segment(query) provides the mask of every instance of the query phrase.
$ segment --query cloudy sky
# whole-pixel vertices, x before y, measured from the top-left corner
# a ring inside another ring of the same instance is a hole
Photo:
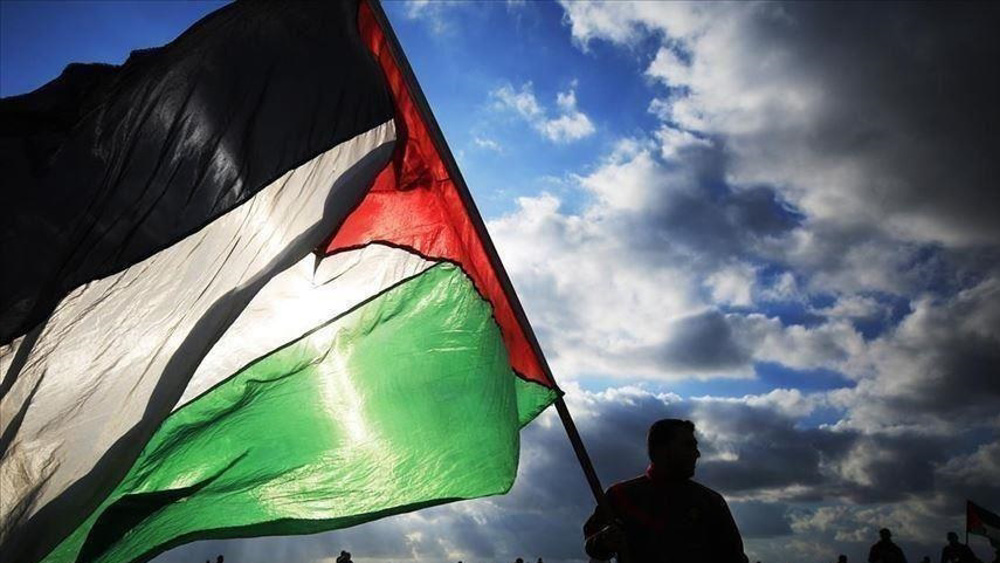
[[[938,554],[947,530],[963,531],[965,498],[1000,510],[1000,72],[1000,11],[985,4],[739,4],[474,2],[388,2],[387,11],[489,227],[606,486],[644,469],[643,436],[648,423],[662,417],[688,417],[698,424],[703,453],[696,478],[728,498],[753,562],[832,562],[840,552],[862,562],[880,527],[889,526],[911,561]],[[555,413],[548,412],[523,431],[520,478],[507,496],[455,504],[318,536],[195,543],[163,554],[158,563],[201,561],[220,553],[239,563],[330,561],[343,548],[359,561],[509,561],[518,556],[555,562],[582,561],[580,529],[593,504]],[[2,95],[27,92],[57,75],[71,61],[122,62],[131,49],[165,43],[215,6],[189,3],[2,3]],[[987,542],[974,536],[972,546],[987,559]]]

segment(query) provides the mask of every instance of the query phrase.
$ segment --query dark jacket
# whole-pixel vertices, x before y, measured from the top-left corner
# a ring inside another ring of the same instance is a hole
[[[953,546],[950,544],[943,547],[941,558],[941,563],[979,563],[980,561],[966,544],[957,544]]]
[[[900,547],[891,541],[881,540],[873,545],[870,550],[868,560],[869,563],[908,563]]]
[[[741,536],[723,497],[714,491],[692,480],[674,481],[654,478],[654,472],[648,470],[645,475],[614,485],[608,489],[607,496],[610,508],[624,529],[627,540],[628,563],[681,563],[700,562],[723,563],[746,563]],[[608,525],[608,519],[597,510],[584,525],[584,536],[589,538]],[[598,559],[610,559],[611,553],[595,553],[591,547],[587,554]]]

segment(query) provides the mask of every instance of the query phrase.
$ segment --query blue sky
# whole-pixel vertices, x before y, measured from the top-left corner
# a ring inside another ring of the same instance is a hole
[[[396,29],[425,91],[485,215],[491,218],[515,209],[515,197],[563,189],[560,183],[568,173],[584,169],[609,149],[619,137],[651,126],[656,121],[645,107],[649,100],[649,86],[635,77],[648,61],[649,53],[626,53],[600,46],[601,55],[584,53],[572,45],[569,29],[561,24],[561,8],[554,4],[539,4],[528,9],[499,3],[439,8],[432,4],[416,11],[408,4],[389,3],[385,6],[392,20],[400,22]],[[498,112],[495,107],[499,100],[489,94],[508,86],[519,94],[526,85],[546,111],[553,111],[559,92],[576,91],[578,108],[616,108],[604,114],[588,111],[595,124],[595,132],[570,143],[554,143],[533,131],[530,124],[513,112]],[[411,13],[423,19],[423,11],[429,11],[430,25],[412,25]],[[474,21],[474,30],[455,19]],[[454,9],[456,14],[442,13]]]
[[[483,214],[606,483],[642,470],[641,436],[649,422],[663,416],[690,416],[699,426],[705,450],[697,478],[725,494],[743,531],[751,561],[833,561],[840,552],[860,561],[881,526],[890,526],[912,561],[937,552],[948,529],[961,530],[965,497],[1000,509],[1000,377],[1000,237],[995,128],[1000,91],[995,74],[985,74],[1000,49],[989,31],[998,13],[984,6],[930,7],[782,4],[479,2],[386,2],[386,10]],[[163,555],[157,561],[203,560],[220,551],[238,561],[323,561],[350,547],[359,561],[495,561],[542,556],[548,561],[580,561],[579,527],[590,508],[586,489],[558,426],[549,412],[525,430],[519,481],[508,496],[456,504],[319,536],[194,543]],[[1,3],[0,93],[22,94],[55,77],[69,61],[121,63],[132,49],[164,44],[217,5],[191,2]],[[972,543],[986,559],[985,542]]]

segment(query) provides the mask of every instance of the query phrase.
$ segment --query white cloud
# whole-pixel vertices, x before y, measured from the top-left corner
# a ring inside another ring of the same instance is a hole
[[[779,388],[762,395],[748,395],[738,398],[724,398],[708,396],[692,398],[693,401],[704,403],[724,403],[742,405],[774,412],[786,417],[797,418],[808,416],[817,408],[826,405],[826,398],[821,394],[815,394],[807,395],[796,389]]]
[[[795,303],[800,303],[804,301],[804,293],[796,279],[795,275],[791,272],[786,271],[777,276],[771,283],[761,289],[759,293],[761,299],[765,301]]]
[[[748,307],[753,305],[752,297],[754,286],[756,282],[756,270],[748,264],[737,264],[716,271],[707,277],[705,284],[710,288],[713,301],[721,304]]]
[[[605,206],[612,211],[640,211],[644,209],[665,191],[677,185],[655,160],[647,150],[640,149],[624,158],[617,158],[618,155],[636,150],[630,141],[618,146],[615,154],[599,168],[586,176],[578,177],[580,185],[597,197],[599,206]],[[599,207],[595,206],[593,214],[604,213]]]
[[[568,91],[557,93],[555,116],[540,105],[533,92],[532,84],[528,81],[517,91],[510,85],[505,85],[491,93],[499,109],[512,110],[546,138],[557,143],[569,143],[592,135],[596,130],[589,117],[577,108],[575,89],[575,82]]]
[[[539,118],[544,114],[534,95],[531,83],[526,83],[521,87],[520,91],[515,90],[511,85],[505,85],[490,94],[497,99],[498,103],[501,108],[512,109],[528,120],[534,120]]]
[[[411,20],[419,20],[425,23],[433,34],[440,35],[448,34],[454,30],[454,22],[449,18],[449,14],[452,10],[466,7],[470,5],[460,0],[405,0],[404,7],[404,15]]]
[[[477,147],[489,150],[494,152],[503,153],[503,147],[496,141],[490,138],[477,136],[472,140]]]
[[[825,308],[821,308],[816,311],[819,314],[830,317],[850,319],[871,319],[880,317],[884,317],[887,312],[886,306],[874,298],[869,296],[852,294],[841,296],[830,306]]]
[[[638,38],[639,34],[631,5],[623,4],[619,10],[609,10],[605,6],[589,2],[563,2],[563,6],[566,11],[566,20],[571,24],[573,32],[573,38],[585,46],[590,39],[595,37],[608,38],[619,43],[628,43]]]
[[[660,144],[661,155],[665,160],[675,158],[686,148],[699,146],[706,147],[713,146],[709,140],[697,136],[688,131],[665,125],[655,132],[655,137],[659,140]]]
[[[730,315],[730,319],[736,327],[747,348],[754,351],[754,357],[762,361],[776,362],[791,367],[804,370],[823,368],[852,373],[857,371],[855,364],[857,357],[865,353],[867,345],[861,335],[849,323],[834,320],[811,328],[800,325],[785,326],[778,318],[770,318],[757,312],[742,316]]]
[[[958,456],[949,460],[938,469],[938,474],[943,478],[955,483],[959,483],[965,486],[996,486],[996,476],[1000,474],[1000,441],[980,445],[972,454],[964,456]]]
[[[690,87],[692,82],[691,67],[679,57],[675,48],[664,46],[659,49],[655,57],[647,69],[647,75],[674,87]],[[667,114],[673,113],[667,107]]]
[[[503,260],[515,283],[558,371],[569,376],[595,370],[610,373],[632,370],[645,373],[651,369],[636,358],[628,359],[635,347],[651,346],[663,339],[667,321],[695,312],[700,305],[693,306],[695,283],[686,272],[628,259],[632,252],[625,241],[609,233],[613,220],[561,213],[559,200],[550,194],[534,198],[521,198],[515,213],[489,223],[490,232],[497,241]]]

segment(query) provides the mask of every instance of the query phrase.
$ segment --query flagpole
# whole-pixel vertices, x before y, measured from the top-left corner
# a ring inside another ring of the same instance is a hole
[[[965,535],[965,545],[968,546],[969,532],[969,514],[970,510],[971,500],[967,499],[966,502],[966,512]]]
[[[424,117],[434,143],[463,202],[468,210],[471,221],[477,232],[492,266],[497,273],[498,280],[510,302],[511,307],[533,351],[538,358],[544,373],[555,386],[557,397],[554,402],[557,412],[583,471],[594,498],[602,512],[610,514],[604,492],[585,446],[563,398],[564,393],[558,386],[527,317],[493,243],[456,162],[418,82],[382,7],[379,0],[362,0],[367,2],[389,42],[390,48],[415,103]]]

